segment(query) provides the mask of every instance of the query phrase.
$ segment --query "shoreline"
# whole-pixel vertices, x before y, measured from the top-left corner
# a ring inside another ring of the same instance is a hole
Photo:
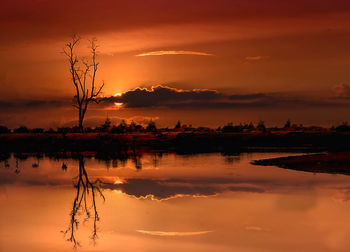
[[[326,153],[310,154],[294,156],[288,156],[284,157],[267,159],[257,160],[252,161],[251,164],[259,166],[273,166],[285,169],[289,169],[299,171],[318,173],[339,174],[346,175],[350,175],[350,152],[330,153]]]

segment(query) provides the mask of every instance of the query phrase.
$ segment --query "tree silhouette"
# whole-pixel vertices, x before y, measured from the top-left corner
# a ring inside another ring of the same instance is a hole
[[[290,128],[291,127],[291,123],[290,119],[288,119],[285,124],[284,127],[285,128]]]
[[[85,222],[93,216],[93,230],[90,238],[95,242],[97,237],[97,222],[100,220],[96,204],[96,198],[98,194],[104,201],[105,198],[101,191],[100,186],[101,181],[98,178],[96,181],[92,182],[89,180],[87,172],[85,168],[84,158],[81,154],[79,157],[79,173],[77,177],[77,181],[74,185],[76,189],[76,195],[73,204],[72,210],[70,214],[70,222],[68,227],[65,231],[61,231],[69,238],[67,240],[73,243],[75,248],[80,245],[75,236],[75,233],[78,228],[79,224],[78,216],[83,215],[85,216]]]
[[[151,132],[156,132],[157,130],[157,128],[155,122],[152,120],[150,120],[146,128],[146,131]]]
[[[178,120],[174,128],[177,129],[181,128],[181,124],[180,120]]]
[[[257,125],[256,128],[261,131],[265,132],[266,131],[266,127],[264,121],[260,120]]]
[[[97,88],[95,87],[96,75],[98,70],[99,62],[96,61],[96,57],[97,51],[96,39],[91,39],[89,48],[91,56],[90,62],[83,58],[79,58],[76,53],[76,47],[79,45],[80,39],[78,36],[74,35],[71,40],[65,46],[63,52],[67,56],[69,63],[72,80],[76,92],[75,99],[75,104],[72,105],[78,109],[78,126],[81,131],[83,130],[83,123],[86,111],[90,102],[99,103],[97,98],[101,91],[104,86],[104,82]]]

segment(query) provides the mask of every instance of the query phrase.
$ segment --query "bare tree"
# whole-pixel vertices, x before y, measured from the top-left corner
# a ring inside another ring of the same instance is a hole
[[[91,57],[90,61],[84,58],[80,58],[77,56],[76,49],[80,42],[80,38],[76,35],[74,35],[71,40],[65,46],[63,52],[67,57],[69,61],[71,77],[76,91],[74,108],[75,106],[78,110],[78,125],[81,131],[83,128],[83,123],[86,111],[90,102],[98,103],[99,102],[97,98],[101,91],[104,86],[104,81],[97,89],[95,86],[96,78],[96,74],[98,70],[99,62],[96,61],[96,57],[98,45],[96,45],[96,39],[89,40],[90,44],[89,48],[90,50]]]

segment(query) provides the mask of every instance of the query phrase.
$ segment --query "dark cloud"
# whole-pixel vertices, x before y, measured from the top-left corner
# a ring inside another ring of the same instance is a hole
[[[228,98],[231,100],[249,100],[254,99],[265,98],[266,96],[266,94],[260,93],[255,93],[257,94],[252,94],[236,95],[230,95]]]
[[[211,101],[220,99],[223,96],[214,90],[201,89],[187,90],[183,90],[169,87],[165,86],[156,86],[149,89],[145,88],[139,88],[125,92],[121,96],[117,97],[110,97],[105,99],[106,102],[120,102],[124,103],[128,107],[149,107],[160,106],[165,105],[169,103],[179,102],[202,101]]]
[[[161,107],[177,109],[219,109],[242,108],[280,107],[282,108],[291,107],[291,108],[295,107],[312,106],[316,107],[333,106],[339,106],[340,104],[335,101],[329,100],[318,100],[307,98],[295,97],[285,94],[266,94],[262,93],[244,94],[227,95],[214,90],[201,89],[187,90],[178,89],[165,86],[157,86],[149,89],[145,88],[139,88],[125,92],[120,96],[114,96],[103,99],[104,104],[123,103],[123,106],[127,108],[138,108]]]
[[[114,106],[114,103],[123,103],[122,108],[158,108],[181,109],[225,109],[264,108],[273,108],[322,107],[333,107],[350,105],[344,100],[337,100],[333,98],[329,99],[319,99],[304,97],[293,96],[285,93],[266,93],[238,94],[232,95],[221,93],[215,90],[201,89],[186,90],[163,86],[157,86],[149,88],[137,88],[123,93],[119,96],[103,97],[100,104],[91,104],[92,108],[97,109],[107,106]],[[0,101],[0,111],[13,111],[25,109],[34,109],[55,108],[69,106],[73,103],[73,98],[67,98],[42,100],[26,100]],[[347,98],[344,92],[347,92],[348,86],[342,86],[337,89],[338,93],[338,97]]]
[[[0,111],[16,110],[29,109],[34,109],[53,108],[67,106],[68,106],[74,103],[72,103],[72,99],[68,98],[61,98],[63,99],[42,100],[24,100],[0,101]]]

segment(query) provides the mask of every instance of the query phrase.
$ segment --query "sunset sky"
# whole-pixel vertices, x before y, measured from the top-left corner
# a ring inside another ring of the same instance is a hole
[[[86,120],[87,125],[95,125],[103,121],[107,115],[116,123],[123,119],[141,122],[153,119],[161,126],[173,126],[179,118],[183,123],[199,126],[219,126],[231,121],[235,123],[263,120],[270,126],[283,124],[287,119],[307,125],[315,124],[328,126],[350,120],[350,2],[345,0],[297,0],[291,1],[269,0],[179,0],[175,1],[159,0],[140,1],[94,0],[4,0],[0,9],[0,124],[15,127],[22,125],[33,127],[55,127],[76,124],[76,110],[71,106],[74,92],[69,73],[69,66],[65,57],[61,52],[65,44],[73,34],[79,34],[83,39],[98,38],[100,68],[97,81],[104,81],[103,102],[90,108]],[[80,45],[82,55],[87,55],[84,39]],[[124,104],[116,107],[115,102]]]

